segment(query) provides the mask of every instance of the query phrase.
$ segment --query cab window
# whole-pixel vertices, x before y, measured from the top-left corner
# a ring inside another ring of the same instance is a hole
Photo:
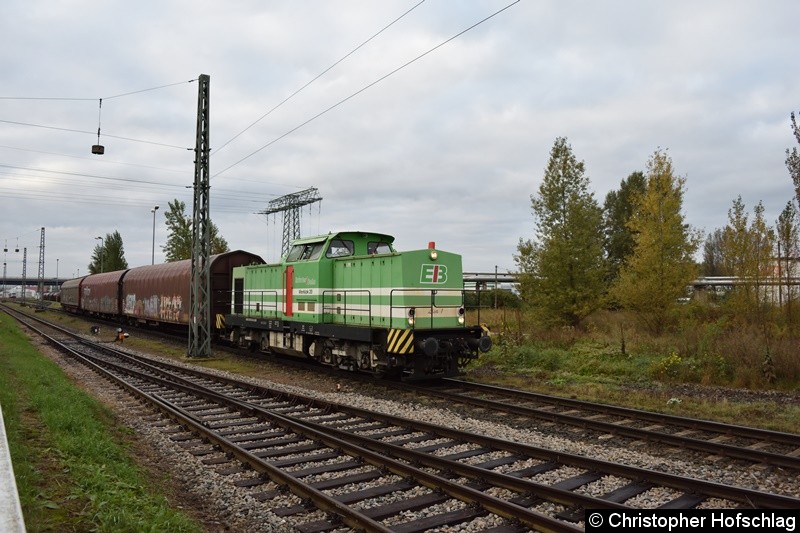
[[[296,245],[292,247],[286,259],[287,262],[293,262],[298,261],[303,252],[306,246],[301,244],[300,245]]]
[[[292,262],[312,260],[318,259],[320,256],[324,247],[324,242],[322,243],[300,244],[293,246],[286,258],[286,262]]]
[[[388,243],[382,242],[368,242],[367,249],[368,255],[383,254],[390,253],[393,251],[391,247]]]
[[[314,260],[318,259],[321,255],[322,251],[324,247],[324,243],[316,243],[307,245],[301,256],[301,260]]]
[[[353,241],[349,240],[334,239],[331,242],[325,257],[332,258],[352,256],[354,252],[354,245]]]

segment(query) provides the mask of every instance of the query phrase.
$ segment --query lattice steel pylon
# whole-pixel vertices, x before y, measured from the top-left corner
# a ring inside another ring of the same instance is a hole
[[[296,193],[285,195],[270,201],[266,210],[257,213],[267,215],[279,212],[283,212],[283,228],[281,253],[283,257],[288,253],[290,244],[294,240],[300,237],[300,229],[301,207],[317,202],[322,200],[317,188],[312,187]]]
[[[191,312],[188,345],[188,357],[209,357],[211,353],[211,338],[210,249],[210,243],[209,158],[210,116],[209,112],[210,92],[210,76],[201,73],[198,80],[198,100],[195,159],[192,253],[190,297]]]

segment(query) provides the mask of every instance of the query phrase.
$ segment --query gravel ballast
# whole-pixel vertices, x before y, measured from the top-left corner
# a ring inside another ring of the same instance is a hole
[[[736,464],[729,461],[667,448],[658,450],[615,438],[578,435],[572,430],[547,424],[536,427],[518,427],[511,421],[486,420],[470,415],[470,411],[454,408],[439,408],[395,401],[390,390],[382,398],[379,393],[345,389],[337,392],[336,379],[287,368],[269,370],[269,380],[237,377],[261,385],[294,392],[360,408],[417,420],[572,454],[583,455],[642,468],[779,494],[800,497],[800,474],[767,467]],[[177,506],[191,509],[190,513],[204,523],[209,531],[285,532],[291,528],[291,522],[272,513],[269,509],[299,504],[299,499],[289,494],[262,503],[252,497],[254,490],[236,487],[233,483],[236,477],[217,474],[163,433],[163,428],[155,425],[159,418],[125,393],[82,365],[42,345],[43,352],[57,362],[82,387],[115,410],[121,423],[135,430],[137,444],[135,448],[145,466],[156,472],[168,472],[173,492],[167,496]],[[627,503],[644,508],[653,508],[675,497],[675,491],[660,488],[645,492]],[[602,494],[619,487],[625,480],[607,476],[582,488],[581,492],[592,495]],[[565,467],[539,475],[533,482],[553,483],[576,474],[575,469]],[[491,523],[484,519],[450,531],[472,531]],[[725,501],[709,500],[704,507],[726,506]],[[271,483],[257,488],[258,492],[277,488]],[[544,504],[538,510],[558,509],[550,504]],[[364,506],[378,505],[380,502],[362,502]],[[315,518],[324,519],[324,513],[316,513]],[[371,391],[378,391],[379,387],[367,387]],[[216,373],[231,377],[227,372]],[[292,384],[303,383],[302,388]]]

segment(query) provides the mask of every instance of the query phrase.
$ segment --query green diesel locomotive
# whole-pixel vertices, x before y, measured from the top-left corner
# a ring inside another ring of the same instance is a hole
[[[406,379],[425,379],[457,375],[467,362],[490,349],[491,340],[480,326],[466,326],[465,302],[460,255],[435,249],[434,242],[426,249],[398,252],[393,247],[394,238],[384,234],[347,231],[296,240],[280,263],[243,266],[233,268],[231,313],[224,318],[231,342],[260,351],[304,356],[328,365],[385,376],[394,376]]]

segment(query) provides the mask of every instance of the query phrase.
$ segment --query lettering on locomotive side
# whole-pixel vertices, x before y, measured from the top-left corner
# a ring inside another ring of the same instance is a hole
[[[423,264],[421,267],[420,283],[427,284],[443,284],[447,282],[447,265]]]
[[[455,316],[455,309],[450,312],[443,308],[416,308],[416,317],[419,318],[437,317],[444,316]]]

